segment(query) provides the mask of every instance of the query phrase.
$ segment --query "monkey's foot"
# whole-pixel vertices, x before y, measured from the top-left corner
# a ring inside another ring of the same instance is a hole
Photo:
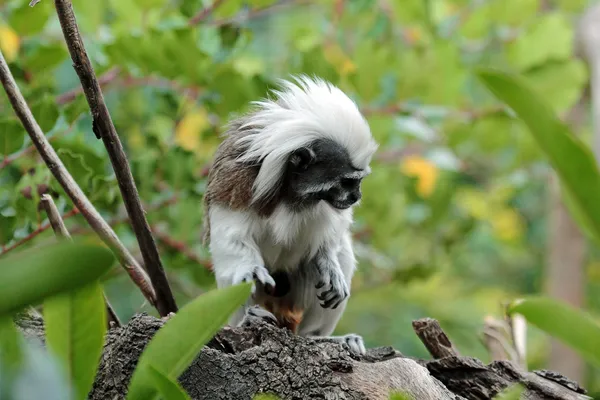
[[[174,312],[170,312],[165,316],[161,317],[161,320],[165,322],[172,318],[172,317],[176,315],[175,314]]]
[[[233,285],[250,282],[258,282],[265,286],[266,289],[270,291],[274,291],[275,285],[275,281],[267,269],[263,266],[257,266],[253,267],[250,267],[246,269],[243,269],[237,273],[234,277],[232,281]],[[254,294],[256,290],[255,283],[252,286],[252,294]]]
[[[347,345],[352,352],[360,354],[365,354],[366,350],[363,339],[360,335],[354,334],[349,334],[341,336],[334,336],[316,337],[312,336],[311,338],[318,341],[325,341],[338,343]]]
[[[316,295],[321,302],[321,307],[335,309],[349,296],[350,292],[349,288],[342,271],[339,267],[320,270],[321,277],[316,286],[317,289],[329,286],[329,288],[324,290],[320,294]]]
[[[255,318],[260,318],[273,325],[278,326],[278,322],[276,317],[272,313],[257,305],[256,305],[246,308],[245,314],[242,321],[239,325],[244,326],[250,324],[250,319]]]

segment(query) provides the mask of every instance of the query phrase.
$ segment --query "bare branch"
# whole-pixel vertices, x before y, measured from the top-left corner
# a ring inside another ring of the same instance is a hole
[[[0,79],[15,112],[50,171],[61,185],[79,211],[102,240],[113,252],[134,282],[139,287],[146,298],[152,304],[156,303],[154,291],[145,272],[139,265],[135,259],[120,241],[114,232],[94,207],[70,174],[43,133],[21,93],[1,51],[0,52]]]
[[[493,360],[506,360],[514,362],[518,365],[518,356],[513,346],[511,339],[510,327],[506,321],[497,319],[490,316],[485,318],[484,322],[483,337],[483,343],[487,350]]]
[[[41,196],[40,202],[46,213],[50,224],[53,230],[57,237],[70,239],[70,235],[58,210],[52,198],[49,194],[45,194]]]
[[[40,202],[48,217],[50,225],[51,225],[56,236],[62,239],[71,240],[71,237],[66,227],[58,209],[51,196],[47,194],[41,196]],[[104,298],[107,311],[107,322],[109,327],[116,326],[121,326],[120,321],[112,306],[104,293]]]
[[[211,261],[200,257],[194,253],[194,251],[187,246],[184,242],[176,240],[166,233],[160,230],[155,227],[151,227],[158,241],[166,246],[175,250],[182,254],[191,261],[196,263],[210,271],[212,270],[212,265]]]
[[[438,321],[431,318],[423,318],[412,322],[413,329],[419,338],[428,350],[432,357],[436,359],[439,359],[447,357],[459,356],[458,351],[453,346],[448,337],[442,329]]]
[[[97,137],[102,139],[110,158],[133,229],[139,244],[146,269],[156,293],[156,305],[161,317],[177,311],[177,306],[162,265],[156,244],[152,236],[139,196],[126,155],[104,100],[101,89],[83,43],[70,0],[55,0],[55,5],[64,36],[73,62],[74,68],[80,80],[93,117],[93,130]]]
[[[196,14],[191,18],[190,17],[189,24],[191,25],[195,25],[203,21],[214,12],[214,10],[220,6],[226,0],[214,0],[212,4],[209,6],[203,9]]]
[[[8,246],[4,246],[0,252],[0,256],[1,256],[27,243],[32,240],[40,234],[51,228],[50,222],[45,224],[41,225],[32,232],[23,238]],[[67,219],[79,214],[79,210],[76,208],[66,213],[62,217],[62,219]]]
[[[78,87],[62,94],[57,96],[56,100],[57,104],[62,105],[71,102],[76,99],[77,96],[83,92],[82,88]],[[98,80],[101,86],[109,83],[115,80],[119,75],[120,70],[119,67],[114,67],[109,70],[102,75]]]

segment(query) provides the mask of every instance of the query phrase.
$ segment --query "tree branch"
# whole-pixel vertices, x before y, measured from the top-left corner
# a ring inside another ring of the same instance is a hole
[[[203,259],[194,253],[184,242],[176,240],[166,233],[162,231],[155,227],[151,227],[158,241],[162,243],[166,246],[175,250],[179,252],[185,256],[191,261],[196,263],[209,270],[212,270],[212,264],[210,260]]]
[[[45,224],[41,225],[27,236],[8,246],[4,246],[0,252],[0,256],[5,254],[32,240],[40,234],[48,230],[51,226],[49,222]],[[79,209],[75,208],[70,211],[66,213],[62,216],[63,219],[67,219],[79,214]]]
[[[188,21],[189,25],[195,25],[203,21],[214,12],[214,10],[220,6],[226,0],[214,0],[212,4],[209,6],[203,9],[197,13]]]
[[[114,232],[94,207],[70,174],[43,133],[21,93],[7,64],[2,52],[0,50],[0,79],[15,112],[47,166],[73,202],[75,206],[106,245],[111,249],[134,282],[139,287],[146,298],[151,304],[155,304],[155,295],[152,287],[145,272],[121,242]],[[13,248],[19,245],[15,244]]]
[[[40,200],[42,206],[46,212],[50,225],[51,225],[56,236],[62,239],[71,240],[71,237],[66,227],[58,209],[55,204],[51,196],[47,194],[43,194]],[[120,327],[121,325],[120,321],[116,313],[112,307],[105,294],[104,295],[105,303],[107,311],[107,322],[109,327],[114,326]]]
[[[83,88],[79,87],[68,91],[56,97],[57,104],[62,105],[69,103],[76,99],[79,94],[83,93]],[[109,83],[113,81],[118,78],[120,71],[120,67],[114,67],[109,70],[102,75],[98,80],[100,85],[104,85]]]
[[[413,329],[434,359],[439,359],[447,357],[460,356],[452,344],[437,320],[430,318],[423,318],[412,322]]]
[[[55,0],[55,5],[66,42],[74,64],[74,68],[80,80],[93,117],[93,130],[97,137],[102,139],[109,155],[134,232],[138,241],[146,269],[156,293],[156,305],[161,317],[177,311],[177,306],[166,277],[160,258],[156,244],[152,236],[124,150],[111,118],[98,82],[81,37],[70,0]]]

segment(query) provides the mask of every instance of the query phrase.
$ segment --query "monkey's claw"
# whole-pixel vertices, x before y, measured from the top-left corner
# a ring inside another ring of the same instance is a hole
[[[278,326],[278,322],[276,317],[272,313],[257,305],[246,308],[244,317],[241,324],[243,326],[249,325],[251,317],[262,319],[269,323],[273,325]]]
[[[235,276],[233,280],[233,285],[237,284],[251,282],[259,282],[260,284],[264,285],[267,290],[273,291],[275,287],[275,280],[271,276],[268,271],[264,266],[257,266],[243,271]],[[252,294],[254,294],[256,289],[253,283],[252,290]]]
[[[366,350],[363,339],[360,335],[354,334],[348,334],[340,337],[343,341],[350,349],[352,351],[359,354],[365,354]]]
[[[324,308],[336,309],[350,294],[349,288],[344,278],[342,271],[338,268],[332,268],[323,275],[327,275],[316,284],[317,289],[325,286],[325,281],[328,281],[329,285],[329,289],[324,290],[316,296],[321,301],[320,305]]]

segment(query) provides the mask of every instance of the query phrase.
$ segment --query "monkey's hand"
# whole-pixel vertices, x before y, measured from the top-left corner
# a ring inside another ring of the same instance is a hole
[[[349,295],[350,291],[344,275],[336,259],[325,257],[318,257],[315,261],[318,277],[317,283],[315,287],[318,289],[325,288],[320,294],[316,295],[321,302],[320,305],[324,308],[336,309]]]
[[[268,271],[265,266],[251,266],[238,269],[233,277],[232,281],[232,285],[249,282],[258,282],[263,285],[264,285],[266,289],[270,291],[274,291],[275,285],[275,281]],[[254,294],[256,290],[255,283],[252,286],[252,294]]]

